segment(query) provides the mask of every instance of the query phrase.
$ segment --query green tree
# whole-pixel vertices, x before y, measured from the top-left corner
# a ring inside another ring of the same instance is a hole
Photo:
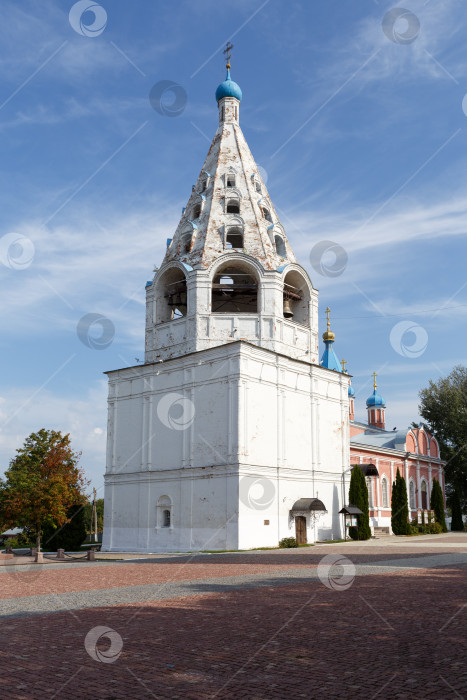
[[[441,378],[436,382],[430,381],[428,388],[421,390],[419,411],[425,422],[427,428],[437,439],[440,445],[442,459],[446,461],[445,473],[446,479],[446,490],[448,494],[452,493],[457,490],[464,509],[467,502],[467,368],[462,366],[456,366],[446,378]]]
[[[464,525],[462,513],[461,503],[458,490],[453,493],[451,500],[452,519],[451,524],[451,531],[464,531]]]
[[[395,535],[407,535],[410,531],[408,520],[408,504],[406,483],[404,478],[400,474],[399,469],[397,469],[396,479],[392,486],[391,511],[391,524],[392,530]]]
[[[80,505],[74,505],[67,511],[67,519],[62,527],[55,527],[49,524],[44,525],[42,529],[43,548],[52,551],[60,548],[68,551],[77,551],[86,538],[87,530],[86,526],[84,506]]]
[[[447,528],[445,520],[445,513],[443,493],[439,482],[435,477],[433,480],[431,495],[430,500],[431,509],[435,512],[435,517],[437,522],[441,525],[443,532],[447,532]]]
[[[359,540],[368,540],[371,536],[371,531],[369,523],[369,508],[368,491],[364,475],[359,465],[354,465],[351,473],[351,477],[349,489],[349,505],[353,505],[359,508],[363,513],[357,516],[358,527],[349,527],[349,534],[352,539]]]
[[[84,490],[87,485],[82,471],[78,466],[80,454],[72,452],[69,435],[63,435],[58,431],[41,429],[37,433],[33,433],[26,439],[23,447],[17,450],[17,455],[12,460],[3,480],[0,484],[0,520],[9,527],[28,527],[34,534],[37,547],[40,551],[41,531],[45,526],[60,527],[67,521],[69,511],[72,506],[81,505],[86,501]]]

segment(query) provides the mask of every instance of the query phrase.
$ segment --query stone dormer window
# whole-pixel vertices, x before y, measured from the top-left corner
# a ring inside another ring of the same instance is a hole
[[[226,213],[231,214],[240,214],[240,203],[238,198],[234,198],[236,199],[227,199],[226,202]]]
[[[226,236],[225,248],[239,249],[243,249],[243,231],[240,227],[236,226],[228,228]]]
[[[200,192],[202,192],[206,191],[208,184],[208,180],[209,179],[205,178],[201,181],[200,186]]]
[[[181,243],[181,247],[182,251],[186,253],[190,252],[193,238],[193,232],[189,232],[182,235]]]
[[[275,235],[274,241],[277,254],[281,257],[286,258],[287,256],[285,244],[284,240],[281,236],[277,235]]]
[[[272,217],[270,211],[266,207],[262,206],[261,205],[261,210],[263,218],[267,221],[271,223],[273,223]]]
[[[201,215],[201,212],[202,208],[201,203],[194,204],[192,216],[193,220],[194,220],[198,219]]]
[[[227,174],[229,175],[226,175],[226,187],[235,187],[236,183],[235,175],[231,174]]]
[[[257,180],[255,180],[255,188],[256,192],[261,194],[262,191],[260,182]]]

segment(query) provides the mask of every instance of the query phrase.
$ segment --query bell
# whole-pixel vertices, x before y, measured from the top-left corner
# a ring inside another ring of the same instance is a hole
[[[290,299],[285,299],[283,305],[283,314],[285,318],[292,318],[294,314],[293,313],[290,303]]]

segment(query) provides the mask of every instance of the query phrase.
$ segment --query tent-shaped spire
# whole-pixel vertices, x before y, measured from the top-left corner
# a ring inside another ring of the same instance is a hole
[[[232,249],[253,257],[259,261],[264,269],[275,270],[287,263],[297,262],[268,193],[266,186],[239,126],[239,113],[242,94],[240,87],[230,78],[230,64],[227,65],[227,79],[217,87],[216,96],[219,112],[219,124],[203,166],[189,198],[173,238],[169,240],[164,263],[177,260],[195,269],[208,267],[219,257]]]

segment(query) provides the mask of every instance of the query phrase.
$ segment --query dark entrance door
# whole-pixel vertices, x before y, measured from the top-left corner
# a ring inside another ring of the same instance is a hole
[[[299,544],[307,544],[306,525],[306,516],[295,516],[295,523],[296,539]]]

